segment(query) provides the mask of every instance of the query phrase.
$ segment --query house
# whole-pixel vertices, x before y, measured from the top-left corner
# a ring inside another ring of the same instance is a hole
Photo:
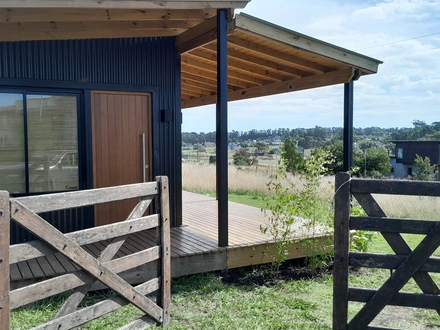
[[[395,156],[390,158],[390,163],[392,167],[392,173],[395,178],[405,178],[409,176],[412,176],[417,173],[418,169],[413,162],[418,154],[421,158],[430,157],[431,165],[435,165],[438,167],[440,164],[440,141],[401,141],[398,140],[392,141],[395,145]]]
[[[181,109],[217,103],[217,130],[216,153],[217,179],[218,245],[225,247],[229,244],[227,177],[228,152],[227,129],[227,102],[344,83],[344,164],[347,171],[351,165],[353,130],[353,100],[354,82],[365,75],[376,74],[380,61],[241,13],[234,16],[234,10],[244,8],[249,0],[227,1],[222,0],[202,1],[129,1],[123,0],[101,1],[82,0],[72,1],[43,1],[17,0],[0,2],[0,142],[0,189],[8,189],[15,197],[150,181],[157,175],[168,175],[170,184],[171,224],[178,229],[182,226]],[[122,203],[54,212],[40,215],[62,231],[71,231],[123,220],[133,205],[130,200]],[[12,230],[13,244],[31,239],[27,233],[15,225]],[[65,172],[69,170],[69,182],[59,182]]]

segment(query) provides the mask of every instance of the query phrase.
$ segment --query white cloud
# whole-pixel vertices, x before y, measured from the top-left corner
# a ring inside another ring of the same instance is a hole
[[[379,126],[388,127],[411,126],[411,120],[418,119],[428,122],[439,121],[440,85],[440,34],[417,39],[412,38],[431,34],[440,33],[440,0],[395,0],[353,1],[331,0],[307,2],[295,0],[253,0],[244,10],[244,12],[325,41],[383,60],[384,64],[380,65],[378,74],[361,77],[355,84],[355,126]],[[342,126],[343,96],[342,86],[330,87],[230,103],[229,108],[229,129],[240,130],[291,127]],[[184,130],[206,131],[215,130],[215,106],[207,109],[184,110]]]

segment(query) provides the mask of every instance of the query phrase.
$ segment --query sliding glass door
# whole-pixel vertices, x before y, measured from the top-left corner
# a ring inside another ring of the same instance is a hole
[[[74,190],[79,189],[78,144],[78,116],[79,96],[75,94],[35,93],[26,91],[18,93],[0,93],[0,189],[8,190],[12,194],[30,194]]]

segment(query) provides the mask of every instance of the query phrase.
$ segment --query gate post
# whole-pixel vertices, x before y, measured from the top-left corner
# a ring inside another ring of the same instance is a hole
[[[0,191],[0,329],[10,329],[10,313],[9,302],[10,280],[9,256],[10,234],[10,212],[9,193],[5,191]]]
[[[335,210],[334,221],[334,265],[333,300],[333,330],[338,330],[347,329],[348,307],[348,274],[349,240],[350,195],[350,175],[344,172],[340,172],[336,174],[335,185],[335,202],[334,206]]]

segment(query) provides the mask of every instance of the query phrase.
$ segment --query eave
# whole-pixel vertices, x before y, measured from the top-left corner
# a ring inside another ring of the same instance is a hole
[[[345,83],[364,75],[376,73],[381,61],[357,53],[304,35],[261,20],[257,18],[241,13],[230,24],[228,42],[228,100],[232,101]],[[216,26],[212,23],[205,22],[194,29],[189,30],[177,37],[176,42],[182,58],[182,108],[188,108],[216,103]],[[187,37],[192,33],[192,38]]]

